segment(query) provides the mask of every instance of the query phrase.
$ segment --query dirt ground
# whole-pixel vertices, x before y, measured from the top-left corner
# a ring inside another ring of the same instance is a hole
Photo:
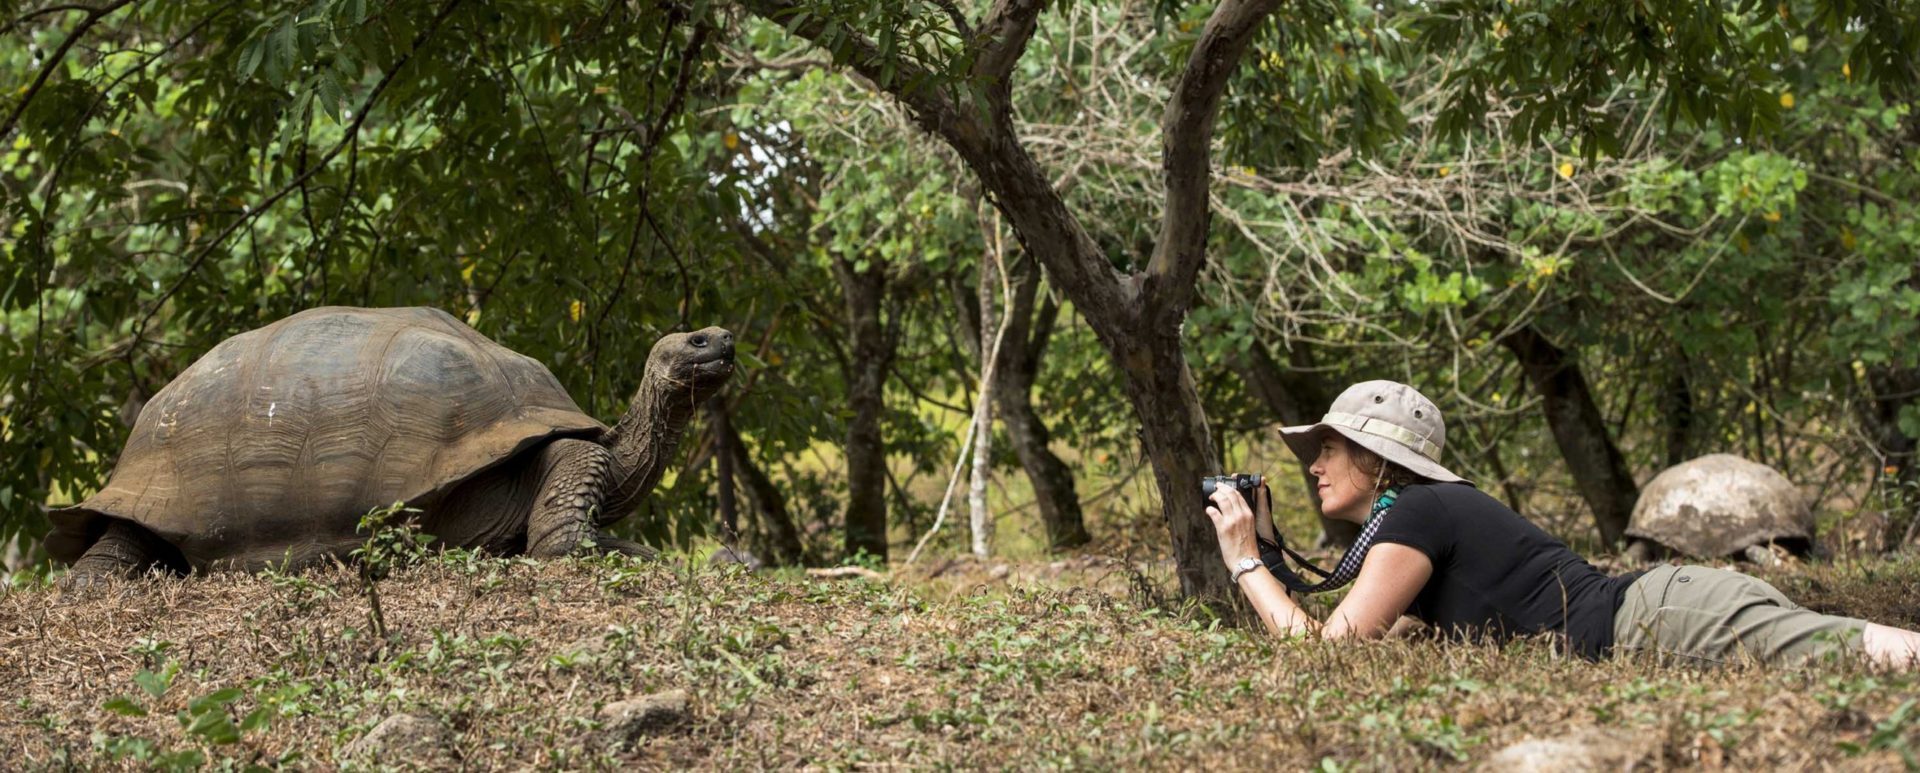
[[[1043,563],[933,563],[877,580],[707,567],[696,561],[639,564],[616,558],[543,562],[452,556],[399,572],[378,585],[389,639],[373,635],[362,581],[347,569],[293,576],[216,576],[121,583],[71,598],[43,586],[0,594],[0,744],[3,769],[496,768],[1081,768],[1368,769],[1503,764],[1529,751],[1603,768],[1894,769],[1913,764],[1920,740],[1917,680],[1840,662],[1800,671],[1743,667],[1703,671],[1647,663],[1562,660],[1540,641],[1493,647],[1408,639],[1364,644],[1272,640],[1195,612],[1146,605],[1152,568],[1088,556]],[[1795,565],[1766,576],[1809,606],[1920,626],[1920,561]],[[406,713],[445,733],[443,742],[356,744],[383,720]],[[686,702],[630,723],[620,702],[684,690]]]

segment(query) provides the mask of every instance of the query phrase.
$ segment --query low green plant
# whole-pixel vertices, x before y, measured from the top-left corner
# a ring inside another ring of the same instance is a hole
[[[411,515],[422,511],[406,506],[405,502],[396,502],[388,506],[371,510],[360,520],[356,532],[368,534],[365,542],[349,554],[358,564],[362,587],[369,601],[369,621],[377,640],[384,643],[390,638],[379,596],[377,584],[395,569],[417,563],[425,558],[432,536],[420,532]]]
[[[231,707],[246,697],[245,691],[237,686],[216,689],[188,700],[185,707],[175,713],[175,719],[183,734],[192,745],[184,748],[171,748],[164,742],[149,738],[95,732],[90,739],[92,745],[113,760],[137,762],[156,770],[171,771],[198,770],[207,763],[207,749],[238,744],[246,734],[260,730],[270,723],[274,710],[265,704],[257,706],[236,723]],[[154,669],[142,669],[132,678],[146,698],[123,693],[101,703],[103,709],[127,717],[148,717],[171,690],[181,670],[179,662],[164,658],[165,647],[150,645],[143,649],[164,660]]]

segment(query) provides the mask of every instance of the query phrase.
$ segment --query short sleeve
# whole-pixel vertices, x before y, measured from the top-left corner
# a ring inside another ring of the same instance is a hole
[[[1374,543],[1392,543],[1406,545],[1422,551],[1437,568],[1452,555],[1455,539],[1454,525],[1439,497],[1425,486],[1414,486],[1406,489],[1392,507],[1380,516],[1382,520],[1373,538]]]

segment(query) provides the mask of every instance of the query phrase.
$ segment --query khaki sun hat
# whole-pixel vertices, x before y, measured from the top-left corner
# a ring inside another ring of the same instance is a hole
[[[1385,379],[1359,383],[1345,390],[1335,401],[1319,423],[1282,428],[1281,432],[1288,445],[1303,461],[1311,462],[1319,455],[1322,433],[1331,431],[1418,475],[1440,482],[1467,482],[1445,468],[1439,461],[1445,442],[1445,425],[1435,404],[1410,386]]]

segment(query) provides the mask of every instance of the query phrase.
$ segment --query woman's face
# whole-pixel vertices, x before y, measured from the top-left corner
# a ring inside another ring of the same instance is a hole
[[[1373,479],[1358,467],[1353,458],[1353,448],[1345,438],[1329,431],[1322,440],[1321,451],[1309,471],[1316,477],[1323,515],[1329,518],[1363,523],[1370,509]]]

